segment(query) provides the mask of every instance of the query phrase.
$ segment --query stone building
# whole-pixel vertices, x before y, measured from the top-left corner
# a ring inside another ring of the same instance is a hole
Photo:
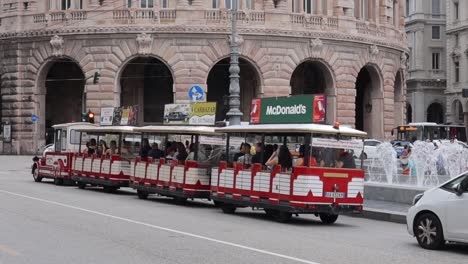
[[[468,26],[468,1],[447,0],[446,6],[447,12],[447,55],[446,59],[447,67],[447,88],[445,92],[447,97],[446,102],[447,106],[446,110],[448,123],[456,124],[465,124],[468,131],[468,98],[462,98],[462,89],[468,89],[468,31],[466,30]]]
[[[407,122],[429,122],[444,123],[446,120],[445,116],[446,102],[445,96],[446,82],[446,40],[445,27],[446,21],[445,4],[446,0],[405,0],[405,6],[406,16],[405,20],[406,30],[410,55],[407,84]]]
[[[79,120],[82,112],[90,109],[98,114],[101,107],[138,104],[140,108],[140,124],[161,123],[164,103],[188,102],[188,90],[193,84],[205,88],[208,101],[218,101],[218,120],[224,119],[226,109],[224,102],[228,93],[229,41],[232,0],[78,0],[22,1],[0,0],[0,60],[2,121],[12,123],[13,139],[11,143],[1,143],[0,150],[6,153],[29,153],[46,144],[45,131],[53,124]],[[327,97],[327,123],[337,122],[367,131],[370,137],[382,139],[390,137],[392,128],[405,122],[405,84],[407,53],[406,37],[404,31],[404,1],[375,0],[240,0],[239,39],[241,56],[241,109],[247,119],[252,98],[304,94],[325,93]],[[96,71],[102,74],[98,84],[93,84],[92,77]],[[30,121],[33,114],[39,117],[37,122]]]

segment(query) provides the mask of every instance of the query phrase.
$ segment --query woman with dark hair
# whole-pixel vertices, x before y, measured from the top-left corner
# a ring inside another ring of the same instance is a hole
[[[265,146],[263,155],[264,162],[262,163],[266,165],[266,163],[267,163],[269,159],[276,150],[275,150],[273,145],[270,144],[266,145]]]
[[[176,146],[177,150],[177,154],[176,159],[179,160],[186,160],[186,159],[188,156],[188,154],[185,147],[183,143],[179,142],[177,142]]]
[[[283,145],[282,145],[277,151],[273,153],[266,163],[267,166],[272,167],[276,165],[280,165],[284,169],[288,169],[292,168],[292,156],[287,146]]]
[[[97,148],[96,154],[99,156],[100,156],[106,153],[107,149],[107,145],[105,141],[100,139],[99,144]]]
[[[139,152],[139,156],[143,158],[148,157],[148,154],[151,149],[151,147],[147,138],[144,138],[142,141],[142,145]]]
[[[299,157],[296,161],[295,167],[296,166],[305,166],[305,145],[301,145],[299,149]],[[317,166],[317,164],[316,160],[313,155],[310,155],[309,158],[309,162],[308,167]]]

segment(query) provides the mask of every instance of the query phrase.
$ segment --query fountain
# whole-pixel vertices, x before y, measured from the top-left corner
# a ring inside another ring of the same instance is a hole
[[[377,158],[364,161],[364,168],[366,172],[366,189],[365,194],[366,198],[396,202],[410,203],[415,194],[422,192],[460,174],[468,169],[468,149],[455,142],[436,143],[437,147],[431,142],[416,141],[413,145],[411,152],[408,159],[411,169],[409,175],[403,173],[403,169],[407,166],[402,166],[401,160],[397,159],[395,149],[387,142],[383,143],[377,147]]]

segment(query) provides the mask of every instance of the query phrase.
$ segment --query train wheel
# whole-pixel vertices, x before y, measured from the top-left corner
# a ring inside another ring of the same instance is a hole
[[[236,207],[233,205],[227,204],[223,204],[222,206],[221,204],[221,208],[223,212],[223,213],[228,214],[234,214],[236,210]]]
[[[86,188],[86,184],[82,182],[77,182],[78,188],[81,189],[85,189]]]
[[[174,197],[174,200],[176,204],[183,205],[187,202],[187,198],[183,197]]]
[[[290,221],[290,220],[292,217],[292,213],[281,211],[276,210],[272,210],[273,212],[272,216],[277,222],[284,223]]]
[[[139,199],[147,199],[149,194],[147,192],[139,190],[137,190],[137,194]]]
[[[218,201],[213,201],[215,206],[216,207],[221,207],[223,204],[223,202]]]
[[[117,191],[118,187],[116,187],[104,186],[103,189],[104,187],[104,192],[108,193],[112,193],[116,191]]]
[[[63,185],[63,179],[59,178],[54,178],[54,184],[60,186],[58,185]]]
[[[320,213],[319,216],[321,220],[324,224],[332,224],[336,222],[338,218],[338,215],[325,213]]]
[[[40,176],[38,172],[37,165],[34,165],[33,169],[33,173],[32,173],[34,181],[36,182],[40,182],[42,181],[42,177]]]
[[[275,211],[276,210],[268,209],[264,209],[265,212],[268,217],[274,217]]]

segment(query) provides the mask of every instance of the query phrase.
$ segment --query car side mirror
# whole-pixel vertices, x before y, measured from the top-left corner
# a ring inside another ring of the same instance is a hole
[[[454,190],[457,195],[457,196],[461,196],[462,195],[464,191],[463,192],[462,184],[458,184],[455,188],[454,186]]]

